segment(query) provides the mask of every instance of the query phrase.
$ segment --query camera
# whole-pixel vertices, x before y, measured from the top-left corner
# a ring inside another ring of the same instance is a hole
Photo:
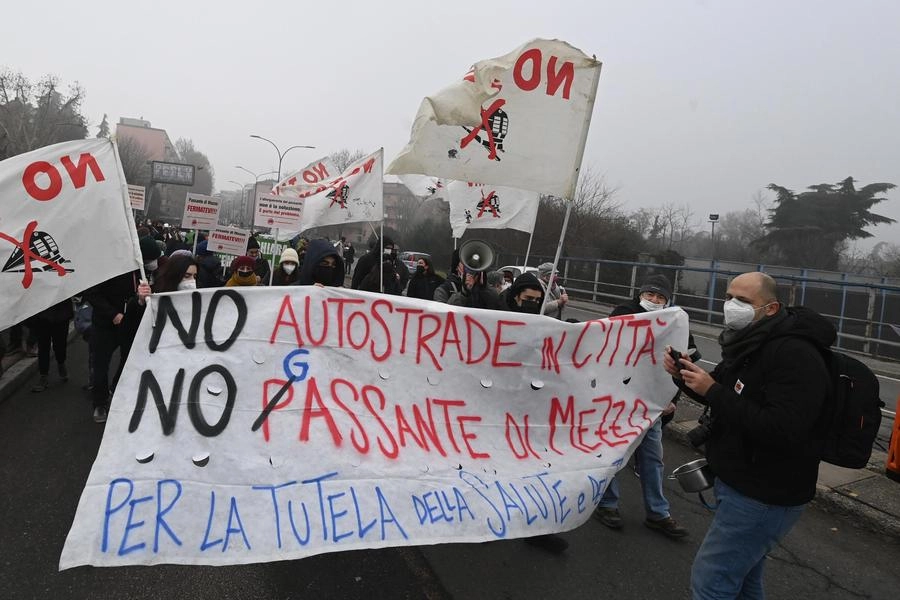
[[[704,411],[698,419],[698,425],[689,431],[686,434],[692,446],[698,448],[706,443],[710,438],[712,434],[711,425],[712,420],[708,412]]]

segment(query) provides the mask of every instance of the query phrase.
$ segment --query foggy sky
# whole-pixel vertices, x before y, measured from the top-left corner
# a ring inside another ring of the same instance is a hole
[[[628,1],[485,2],[481,0],[360,2],[249,2],[219,1],[5,3],[1,13],[0,66],[20,70],[34,80],[50,72],[67,84],[78,80],[88,93],[82,110],[95,127],[106,112],[112,125],[121,117],[142,117],[167,130],[172,140],[186,136],[211,159],[218,189],[234,188],[227,180],[252,181],[236,164],[259,173],[277,168],[275,149],[249,134],[270,138],[283,149],[296,144],[317,146],[316,150],[292,150],[285,159],[283,173],[342,148],[371,152],[383,145],[386,165],[406,143],[420,100],[461,77],[473,62],[505,54],[534,37],[562,39],[604,62],[583,165],[604,173],[626,209],[690,203],[697,229],[708,228],[706,214],[750,208],[753,195],[771,182],[795,189],[852,176],[862,184],[887,181],[900,184],[900,46],[894,38],[900,18],[900,3],[890,1]],[[900,191],[895,190],[874,211],[900,220]],[[900,223],[871,229],[879,241],[900,242]]]

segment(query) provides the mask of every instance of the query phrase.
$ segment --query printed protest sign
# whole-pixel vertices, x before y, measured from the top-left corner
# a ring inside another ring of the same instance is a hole
[[[142,186],[128,184],[128,192],[131,208],[134,210],[139,210],[143,211],[145,206],[145,188]]]
[[[217,228],[209,233],[207,245],[207,249],[217,254],[223,254],[233,256],[242,256],[246,254],[250,232],[247,230],[228,228]]]
[[[114,144],[105,138],[59,143],[0,161],[0,331],[112,277],[141,268],[142,261],[124,176]]]
[[[286,195],[258,194],[256,201],[256,211],[254,221],[254,226],[259,227],[277,228],[284,230],[300,230],[303,213],[303,200]]]
[[[462,181],[472,181],[531,190],[567,198],[573,198],[602,63],[563,41],[536,39],[503,56],[477,62],[462,79],[423,100],[413,123],[409,143],[386,169],[387,174],[422,174]]]
[[[661,364],[664,345],[687,346],[688,318],[679,308],[572,324],[541,316],[472,309],[343,289],[304,286],[292,288],[209,289],[158,295],[145,314],[112,402],[105,433],[62,553],[60,566],[176,563],[218,565],[282,560],[350,549],[504,539],[569,530],[586,522],[608,483],[676,390]]]
[[[181,225],[183,229],[189,229],[210,230],[215,228],[218,223],[219,209],[219,201],[213,197],[197,194],[187,193],[184,211]]]

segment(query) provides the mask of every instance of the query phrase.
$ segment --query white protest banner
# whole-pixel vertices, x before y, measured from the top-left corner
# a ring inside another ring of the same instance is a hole
[[[535,39],[503,57],[477,62],[462,80],[423,100],[413,125],[409,143],[386,169],[387,174],[424,174],[462,181],[472,181],[516,187],[569,198],[573,196],[592,110],[601,63],[563,41]]]
[[[112,277],[141,268],[142,260],[124,177],[116,148],[110,140],[93,139],[59,143],[0,161],[0,291],[0,331]]]
[[[207,244],[207,249],[217,254],[224,254],[234,256],[244,256],[247,252],[247,246],[250,235],[248,230],[232,228],[216,228],[209,233]]]
[[[142,186],[133,185],[129,184],[127,187],[131,208],[134,210],[139,210],[143,211],[145,206],[145,188]]]
[[[339,175],[339,170],[334,164],[330,157],[325,157],[315,161],[285,177],[272,188],[272,193],[276,195],[296,195],[318,187],[324,182],[331,180]]]
[[[499,229],[508,228],[530,233],[534,228],[540,197],[538,193],[514,188],[466,182],[453,181],[448,184],[443,196],[450,205],[450,222],[453,238],[461,238],[466,229]]]
[[[209,230],[216,228],[218,223],[219,211],[219,201],[212,197],[204,195],[191,193],[187,193],[185,205],[181,225],[182,229]]]
[[[111,405],[103,440],[83,492],[60,559],[60,568],[170,563],[219,565],[284,560],[340,550],[505,539],[570,530],[586,522],[608,483],[676,390],[661,364],[665,344],[686,348],[689,319],[679,308],[572,324],[541,316],[473,309],[344,289],[302,286],[293,288],[221,288],[159,295],[144,316]]]
[[[256,211],[253,226],[292,230],[300,230],[304,204],[302,200],[288,195],[258,194],[256,200]]]

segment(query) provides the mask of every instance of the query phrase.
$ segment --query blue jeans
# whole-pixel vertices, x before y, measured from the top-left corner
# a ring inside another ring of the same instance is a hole
[[[636,449],[634,454],[639,474],[646,514],[648,519],[657,520],[669,517],[669,503],[663,494],[662,484],[664,471],[661,420],[657,419],[655,423],[648,429],[644,438]],[[609,484],[599,504],[602,508],[616,508],[619,500],[618,474]]]
[[[805,505],[788,507],[766,504],[743,495],[717,478],[715,485],[717,508],[711,525],[693,563],[691,586],[693,600],[731,599],[738,598],[750,600],[764,599],[762,579],[766,556],[785,536],[800,518]]]

